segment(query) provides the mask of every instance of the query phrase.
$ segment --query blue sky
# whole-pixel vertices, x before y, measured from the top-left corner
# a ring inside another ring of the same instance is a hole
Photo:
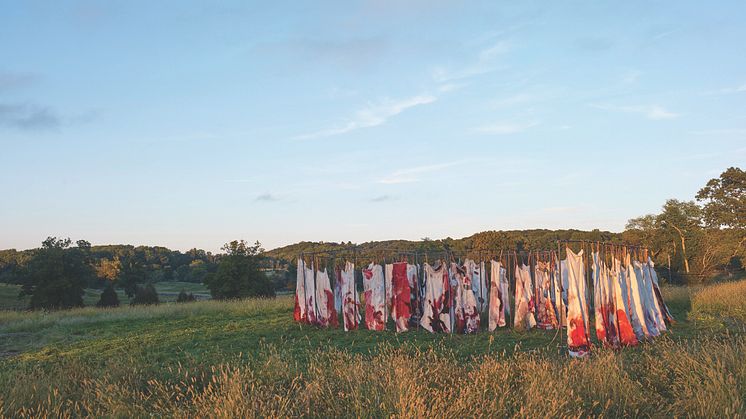
[[[86,239],[95,244],[118,243],[162,245],[178,249],[198,247],[214,251],[230,239],[260,240],[267,249],[301,240],[348,241],[458,237],[489,229],[566,228],[622,230],[628,218],[657,211],[667,198],[691,199],[703,184],[729,166],[746,163],[746,2],[447,2],[443,1],[285,2],[141,2],[137,1],[21,2],[0,0],[0,248],[34,248],[49,235]]]

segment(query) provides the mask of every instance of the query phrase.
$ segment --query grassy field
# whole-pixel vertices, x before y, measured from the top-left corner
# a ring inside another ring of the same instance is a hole
[[[102,310],[89,308],[53,313],[0,311],[0,412],[7,416],[190,416],[256,416],[299,415],[315,417],[346,416],[463,416],[596,415],[732,417],[746,415],[746,281],[696,289],[670,287],[663,290],[678,322],[667,335],[637,348],[615,351],[598,349],[586,360],[568,360],[563,335],[550,331],[480,333],[472,336],[432,335],[418,330],[405,334],[322,330],[292,322],[292,297],[283,296],[273,300],[215,301]]]
[[[159,296],[160,301],[165,302],[175,301],[179,293],[183,290],[189,293],[193,293],[198,300],[204,300],[210,298],[209,290],[202,284],[174,281],[158,282],[154,284]],[[28,304],[28,297],[19,299],[20,286],[10,284],[0,283],[0,310],[22,310],[27,308]],[[86,306],[95,306],[99,299],[102,290],[92,289],[86,289],[83,299]],[[122,289],[117,289],[117,293],[122,304],[126,304],[129,300]]]

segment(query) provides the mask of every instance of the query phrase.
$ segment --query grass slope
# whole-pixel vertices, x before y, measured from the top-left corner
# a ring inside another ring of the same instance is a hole
[[[666,299],[679,322],[668,335],[640,347],[617,352],[599,349],[588,360],[570,360],[561,346],[565,336],[548,331],[481,333],[473,336],[433,335],[420,331],[407,333],[323,330],[292,322],[292,297],[280,297],[274,300],[216,301],[104,310],[85,308],[62,312],[0,312],[0,383],[15,383],[0,386],[0,412],[9,416],[67,415],[128,416],[251,416],[302,415],[316,417],[343,416],[522,416],[535,415],[732,416],[746,413],[746,357],[746,281],[705,287],[693,293],[685,288],[665,288]]]

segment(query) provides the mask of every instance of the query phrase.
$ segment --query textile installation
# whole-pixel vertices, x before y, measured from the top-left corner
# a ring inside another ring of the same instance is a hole
[[[613,282],[606,265],[600,261],[598,251],[592,254],[592,269],[594,294],[595,326],[597,338],[604,346],[615,348],[619,346],[618,328],[616,320],[616,306],[614,301]]]
[[[625,346],[634,346],[638,344],[638,340],[633,328],[630,315],[631,310],[629,300],[629,291],[627,286],[626,271],[621,265],[621,261],[616,258],[612,261],[612,266],[609,272],[610,277],[614,283],[614,303],[616,311],[615,319],[617,323],[618,333],[620,343]]]
[[[307,318],[305,288],[305,281],[304,274],[305,264],[302,259],[299,258],[297,262],[297,267],[296,292],[294,300],[294,320],[297,322],[301,322],[305,323],[308,322]]]
[[[658,307],[666,322],[671,324],[675,321],[664,301],[659,287],[658,278],[656,273],[654,269],[654,264],[652,260],[648,257],[648,263],[651,273],[652,284]]]
[[[498,327],[505,327],[507,323],[506,318],[509,313],[510,308],[509,301],[509,285],[506,276],[506,270],[500,262],[491,260],[491,281],[489,301],[489,323],[488,325],[489,331],[493,331]]]
[[[306,265],[303,266],[305,290],[307,320],[309,324],[317,324],[317,316],[318,310],[316,302],[316,292],[315,277],[312,263],[310,267]]]
[[[338,268],[337,275],[339,281],[341,293],[343,320],[344,331],[357,330],[361,320],[358,309],[360,303],[354,280],[355,276],[354,264],[346,261],[344,270]]]
[[[534,303],[534,293],[531,280],[530,268],[523,263],[520,267],[516,265],[515,270],[515,278],[516,282],[515,289],[515,310],[514,327],[520,329],[529,329],[536,326]]]
[[[330,326],[334,327],[338,327],[338,315],[335,306],[335,297],[331,287],[331,283],[326,268],[322,271],[316,271],[316,287],[318,312],[317,321],[318,325],[324,327]]]
[[[563,328],[566,320],[567,304],[567,274],[566,261],[562,260],[559,264],[555,263],[554,264],[553,274],[551,278],[552,282],[552,287],[551,300],[555,307],[558,323],[561,323]],[[561,274],[561,281],[560,278],[560,272]]]
[[[441,264],[436,268],[427,264],[424,265],[425,279],[425,291],[423,297],[423,315],[421,321],[421,326],[425,329],[433,333],[440,332],[451,333],[450,294],[450,287],[448,273],[445,264]]]
[[[366,269],[363,269],[363,285],[365,300],[365,321],[367,329],[380,331],[385,329],[386,323],[386,297],[384,276],[383,269],[381,265],[371,263]]]
[[[393,264],[384,264],[385,294],[385,314],[384,319],[388,319],[389,312],[391,314],[391,319],[395,320],[392,310],[393,292]]]
[[[489,302],[489,297],[488,293],[485,266],[484,262],[478,263],[469,259],[465,259],[464,266],[467,275],[470,279],[473,293],[477,303],[477,309],[479,312],[483,312],[487,309]]]
[[[583,249],[577,254],[567,247],[567,279],[568,283],[567,302],[567,326],[568,348],[570,356],[575,357],[582,357],[587,355],[590,350],[590,344],[588,332],[588,314],[586,296],[586,289],[585,274],[583,262]]]
[[[485,263],[467,259],[461,265],[451,256],[449,261],[439,260],[433,264],[411,264],[405,261],[387,264],[371,263],[361,270],[365,301],[364,316],[360,312],[360,298],[356,285],[356,268],[352,262],[321,269],[326,264],[298,258],[293,317],[296,322],[325,327],[340,327],[340,320],[345,331],[358,330],[362,320],[368,330],[384,331],[390,313],[397,332],[405,332],[414,327],[420,327],[432,333],[477,333],[480,328],[482,310],[486,311],[489,332],[508,325],[509,317],[515,329],[558,329],[566,326],[568,352],[571,357],[583,357],[591,351],[590,330],[594,330],[600,344],[609,348],[633,346],[662,334],[674,320],[663,299],[652,259],[643,251],[632,253],[626,246],[605,254],[598,243],[595,248],[584,247],[577,254],[567,245],[565,260],[559,259],[559,252],[535,252],[536,261],[529,266],[519,262],[514,270],[506,269],[502,252],[499,260],[491,260],[487,270]],[[507,255],[507,264],[521,261],[516,252]],[[526,252],[521,255],[533,260],[534,253]],[[511,309],[511,293],[515,303]],[[591,296],[587,287],[593,287]]]
[[[458,333],[475,333],[478,331],[480,320],[477,303],[471,281],[472,277],[468,272],[466,267],[458,266],[455,262],[451,264],[450,274],[451,276],[451,281],[456,283],[454,297],[455,324],[454,331]]]
[[[392,270],[392,316],[395,322],[397,332],[404,332],[408,330],[408,324],[411,314],[411,289],[408,274],[408,266],[407,262],[393,263]]]
[[[547,262],[537,262],[534,269],[535,287],[536,317],[537,327],[541,329],[554,329],[558,327],[557,315],[551,298],[551,294],[553,290],[553,286],[551,278],[550,264]]]

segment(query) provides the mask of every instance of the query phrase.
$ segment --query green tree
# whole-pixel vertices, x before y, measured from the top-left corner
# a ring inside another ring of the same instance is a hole
[[[138,284],[146,282],[148,275],[144,263],[137,253],[131,251],[122,255],[119,259],[120,264],[117,278],[117,282],[120,287],[123,288],[128,297],[133,297],[136,293]]]
[[[225,244],[222,249],[226,253],[220,259],[217,272],[208,275],[205,279],[205,284],[210,290],[212,296],[217,299],[226,299],[252,297],[274,297],[275,293],[271,281],[260,269],[262,249],[260,243],[256,242],[253,246],[249,245],[243,240],[235,241]]]
[[[155,288],[152,284],[148,284],[144,286],[136,286],[134,297],[129,304],[133,305],[155,305],[159,304],[159,298],[157,292]]]
[[[109,283],[105,288],[101,295],[99,300],[96,304],[96,306],[101,308],[108,307],[118,307],[120,304],[117,293],[115,291],[112,283]]]
[[[29,309],[61,309],[83,306],[84,289],[87,282],[94,274],[89,262],[90,250],[90,243],[81,240],[77,242],[77,247],[70,247],[71,239],[58,239],[54,237],[48,237],[42,244],[41,248],[28,263],[23,272],[23,283],[20,296],[30,296]]]
[[[709,226],[731,228],[746,232],[746,172],[738,168],[730,167],[717,178],[711,179],[696,195],[697,200],[703,202],[704,220]]]

